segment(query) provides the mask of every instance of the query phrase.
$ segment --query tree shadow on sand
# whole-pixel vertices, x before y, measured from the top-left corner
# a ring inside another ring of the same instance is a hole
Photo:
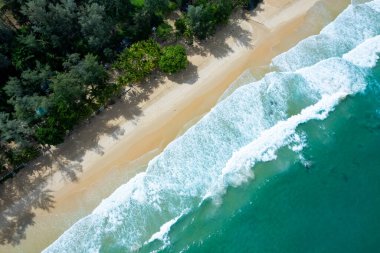
[[[247,15],[246,12],[238,11],[233,14],[233,18],[229,21],[228,25],[219,28],[219,29],[215,35],[188,48],[188,53],[191,55],[197,55],[206,56],[210,54],[217,58],[222,58],[226,57],[231,53],[233,53],[233,48],[229,45],[228,41],[232,41],[241,47],[249,48],[253,48],[252,39],[252,32],[242,28],[241,24],[239,23],[247,19]]]
[[[50,211],[54,206],[55,202],[53,198],[52,191],[45,189],[46,185],[46,177],[42,175],[31,173],[30,175],[23,171],[19,177],[7,181],[1,185],[0,192],[0,245],[10,244],[14,246],[20,243],[20,241],[26,237],[25,232],[28,227],[35,224],[33,220],[35,216],[34,210],[39,209]]]
[[[176,83],[181,84],[193,84],[199,79],[198,70],[197,66],[196,66],[190,62],[186,69],[186,71],[182,71],[178,73],[170,75],[168,75],[168,79]]]

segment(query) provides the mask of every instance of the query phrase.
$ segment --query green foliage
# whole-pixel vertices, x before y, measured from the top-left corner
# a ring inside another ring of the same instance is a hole
[[[22,70],[35,67],[36,61],[39,55],[42,55],[42,51],[45,49],[45,45],[43,41],[37,39],[34,34],[27,34],[21,33],[16,37],[15,46],[12,53],[12,63],[15,67],[17,69],[21,71]]]
[[[111,35],[111,29],[112,25],[110,21],[107,17],[107,15],[105,11],[105,7],[95,3],[85,5],[80,17],[79,18],[79,26],[80,24],[82,34],[85,39],[88,46],[90,50],[100,51],[109,42]]]
[[[89,107],[86,94],[86,88],[82,83],[80,78],[71,72],[60,73],[52,79],[52,87],[53,93],[50,98],[51,102],[51,116],[58,117],[59,121],[61,125],[66,130],[71,130],[72,128],[80,119],[89,114]]]
[[[165,23],[164,23],[159,26],[158,27],[156,32],[157,36],[160,40],[165,41],[170,40],[168,39],[172,38],[173,33],[173,29],[169,24]]]
[[[0,69],[6,69],[9,65],[10,67],[10,61],[7,56],[1,53],[0,54]]]
[[[118,60],[115,66],[121,73],[118,81],[122,85],[129,85],[141,81],[157,67],[158,62],[160,55],[160,48],[158,44],[152,40],[148,40],[146,41],[141,41],[134,44],[129,48],[125,49],[120,55]]]
[[[178,7],[177,3],[174,1],[169,1],[168,5],[168,9],[169,11],[173,11],[177,9]]]
[[[184,34],[187,29],[188,29],[187,22],[186,18],[185,17],[181,17],[175,21],[175,27],[178,33],[179,32],[180,34]]]
[[[105,103],[112,91],[115,87],[107,84],[108,75],[104,68],[98,62],[96,57],[92,55],[86,55],[81,61],[78,54],[73,54],[68,57],[64,64],[65,72],[61,72],[50,78],[48,84],[50,96],[48,98],[44,97],[42,101],[38,100],[36,96],[23,96],[23,98],[36,99],[36,103],[29,106],[29,111],[25,107],[22,112],[29,112],[27,119],[39,120],[41,122],[35,131],[35,135],[39,143],[53,145],[57,145],[63,141],[67,131],[71,131],[76,124],[87,117],[98,107]],[[12,79],[10,84],[7,84],[7,93],[12,96],[20,91],[19,87],[24,84],[28,84],[32,87],[35,82],[35,89],[40,93],[41,81],[43,84],[47,76],[40,70],[39,72],[35,71],[26,71],[27,76],[20,80]],[[18,118],[23,118],[19,114],[15,113]],[[42,92],[47,92],[44,88]]]
[[[133,9],[133,7],[130,0],[106,0],[108,1],[102,0],[94,0],[90,1],[86,1],[84,2],[91,3],[96,3],[100,5],[105,7],[105,10],[108,17],[112,17],[115,23],[120,22],[122,22],[126,20],[130,17],[130,14]],[[136,0],[139,1],[143,1],[141,0]]]
[[[198,39],[202,40],[214,34],[216,30],[217,25],[227,23],[228,19],[231,14],[234,7],[234,4],[232,0],[216,0],[210,1],[202,0],[198,0],[195,4],[188,7],[187,17],[190,30]]]
[[[217,0],[215,3],[209,4],[212,11],[212,14],[215,19],[217,24],[224,24],[228,22],[229,17],[231,14],[233,9],[233,5],[232,0]]]
[[[201,40],[205,39],[211,35],[214,34],[216,27],[216,21],[212,15],[209,14],[214,12],[210,9],[212,9],[208,4],[205,8],[203,5],[195,6],[190,5],[188,9],[188,13],[187,14],[190,28],[196,37]]]
[[[63,142],[65,137],[66,133],[60,126],[58,122],[56,122],[54,118],[49,118],[48,120],[44,122],[41,126],[36,129],[35,134],[36,137],[39,143],[44,144],[53,145],[57,145]]]
[[[5,81],[8,77],[9,73],[8,69],[11,65],[10,54],[10,46],[12,39],[13,41],[14,34],[10,27],[0,19],[0,89],[1,87],[1,83]]]
[[[36,148],[32,146],[28,146],[28,147],[17,148],[12,151],[10,158],[10,163],[15,166],[18,166],[23,164],[31,160],[36,158],[40,155],[40,151]]]
[[[144,3],[144,8],[149,12],[153,14],[163,14],[168,11],[169,11],[169,0],[145,0]]]
[[[136,6],[140,7],[144,6],[144,0],[131,0],[131,3]]]
[[[40,35],[43,40],[48,42],[54,48],[66,49],[67,50],[72,41],[76,38],[77,34],[80,29],[77,22],[78,14],[78,8],[74,0],[63,0],[55,4],[54,3],[50,3],[46,0],[30,0],[22,7],[22,12],[29,20],[31,24],[31,28],[36,34]]]
[[[131,38],[135,41],[143,40],[148,38],[152,31],[152,14],[149,12],[143,9],[141,9],[133,14],[132,18],[133,24],[132,26],[128,27],[128,32]]]
[[[236,7],[245,7],[243,8],[247,7],[250,1],[251,0],[232,0],[233,6]],[[260,0],[254,0],[257,2],[262,1]]]
[[[33,70],[29,69],[22,72],[20,78],[14,77],[10,78],[6,85],[4,89],[7,94],[12,100],[16,100],[16,99],[24,96],[28,96],[36,94],[43,95],[46,91],[45,84],[47,85],[51,76],[53,74],[49,66],[38,64],[37,63],[37,67]]]
[[[16,118],[24,121],[28,123],[34,122],[38,117],[35,112],[38,107],[46,108],[46,104],[47,98],[44,96],[48,93],[50,80],[49,79],[52,75],[51,69],[47,66],[43,66],[38,64],[37,68],[33,70],[27,70],[23,72],[19,78],[14,77],[10,78],[6,85],[5,85],[4,89],[9,98],[9,103],[14,106],[14,114]]]
[[[159,66],[160,68],[163,72],[171,74],[176,73],[186,68],[188,64],[187,56],[186,55],[186,51],[184,47],[180,45],[176,45],[172,46],[169,46],[164,48],[159,62]]]
[[[0,37],[1,47],[6,46],[8,45],[5,43],[9,43],[12,39],[13,35],[13,32],[9,26],[1,19],[0,20]],[[3,44],[4,42],[5,44],[5,45]]]
[[[27,124],[23,121],[15,119],[11,119],[10,115],[6,113],[1,112],[0,115],[0,143],[8,143],[13,142],[18,145],[21,146],[25,146],[30,138],[33,132],[33,129],[29,128]]]
[[[98,62],[97,57],[91,54],[87,54],[84,59],[78,62],[74,65],[70,67],[70,62],[65,64],[66,68],[70,68],[70,74],[76,77],[85,89],[86,91],[86,98],[93,104],[97,106],[104,103],[107,98],[104,93],[109,89],[108,78],[108,74],[102,65]]]

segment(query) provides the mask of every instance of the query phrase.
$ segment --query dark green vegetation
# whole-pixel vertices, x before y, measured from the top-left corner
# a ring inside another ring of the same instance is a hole
[[[107,105],[108,101],[119,94],[126,85],[133,85],[143,80],[153,71],[159,68],[166,73],[175,73],[185,68],[188,64],[184,47],[180,45],[183,41],[191,44],[195,38],[201,40],[210,36],[216,31],[217,25],[227,23],[229,17],[235,7],[248,5],[250,1],[222,0],[175,1],[163,0],[110,0],[106,1],[94,0],[2,0],[0,4],[1,15],[0,26],[0,173],[7,172],[38,156],[40,147],[61,144],[69,132],[78,124],[92,115],[101,108]],[[175,22],[175,28],[163,21],[169,14],[178,9],[179,17]],[[109,76],[115,70],[118,75],[117,82],[111,82]],[[176,43],[177,45],[161,46]]]
[[[163,49],[162,55],[159,62],[159,67],[163,72],[171,74],[174,73],[178,72],[181,70],[186,68],[188,64],[188,62],[185,49],[181,46],[179,45],[175,45],[173,46],[169,46]]]

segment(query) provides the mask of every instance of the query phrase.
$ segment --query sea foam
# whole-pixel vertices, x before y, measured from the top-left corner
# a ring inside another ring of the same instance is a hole
[[[332,57],[340,57],[367,39],[380,34],[380,0],[376,0],[369,3],[353,5],[351,5],[337,17],[335,21],[331,23],[322,30],[319,35],[312,36],[300,42],[294,47],[288,51],[274,58],[271,66],[281,71],[294,71],[304,67],[313,65],[322,60]]]
[[[343,56],[343,58],[353,63],[358,66],[362,67],[371,68],[375,66],[380,57],[379,55],[380,53],[380,36],[376,36],[367,40],[356,48]]]

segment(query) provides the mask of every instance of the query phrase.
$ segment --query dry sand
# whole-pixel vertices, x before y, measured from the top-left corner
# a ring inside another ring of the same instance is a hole
[[[272,57],[286,50],[300,40],[312,34],[316,33],[340,11],[348,5],[348,0],[332,3],[327,0],[266,0],[255,12],[244,14],[240,12],[235,13],[234,21],[222,29],[211,39],[189,50],[191,66],[185,72],[169,78],[156,74],[139,89],[131,90],[125,99],[121,100],[74,131],[65,143],[51,152],[46,154],[21,172],[13,179],[0,186],[0,252],[39,252],[50,244],[79,219],[89,213],[118,187],[146,168],[148,161],[163,150],[167,144],[175,138],[214,106],[218,99],[233,81],[239,77],[245,70],[252,69],[257,78],[269,70],[268,65]]]

